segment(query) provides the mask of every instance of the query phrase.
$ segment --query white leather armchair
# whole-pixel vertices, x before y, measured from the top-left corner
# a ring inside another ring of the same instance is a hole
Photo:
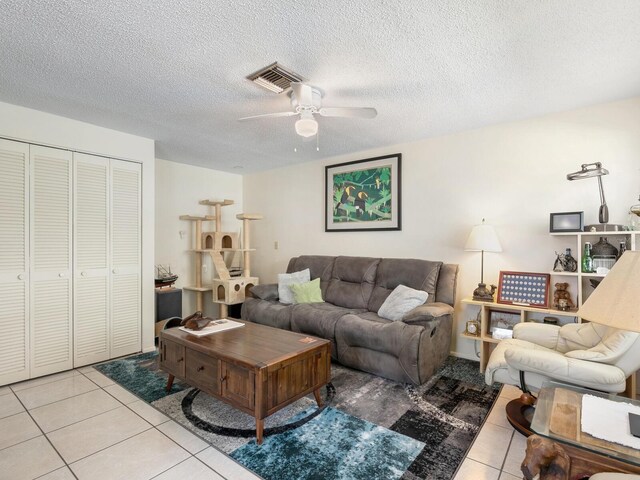
[[[594,323],[568,324],[561,327],[536,323],[520,323],[515,326],[512,339],[502,340],[495,348],[490,357],[485,374],[485,382],[490,385],[496,382],[521,386],[520,376],[523,371],[526,388],[534,393],[538,391],[546,380],[553,380],[601,391],[616,393],[624,392],[626,385],[626,378],[640,368],[640,334],[616,329]]]

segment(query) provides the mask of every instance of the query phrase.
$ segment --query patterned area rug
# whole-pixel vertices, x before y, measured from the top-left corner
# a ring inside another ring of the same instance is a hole
[[[332,364],[332,387],[325,389],[326,406],[319,410],[311,394],[265,419],[265,440],[259,447],[254,440],[255,419],[197,390],[177,381],[169,395],[164,390],[166,375],[157,369],[156,353],[139,355],[99,365],[96,368],[267,480],[321,479],[444,480],[452,478],[498,395],[499,389],[486,386],[475,362],[450,356],[429,382],[419,387],[398,383],[336,364]]]

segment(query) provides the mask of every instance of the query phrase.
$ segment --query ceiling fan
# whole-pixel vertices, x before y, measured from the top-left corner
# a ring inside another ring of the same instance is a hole
[[[376,109],[369,107],[322,107],[322,94],[320,90],[316,88],[301,82],[292,82],[291,85],[292,90],[290,95],[293,111],[281,112],[264,114],[240,118],[239,121],[244,121],[265,118],[288,117],[297,115],[300,117],[295,124],[295,129],[297,134],[304,137],[311,137],[317,134],[318,130],[318,124],[314,117],[315,114],[325,117],[372,118],[377,115]]]

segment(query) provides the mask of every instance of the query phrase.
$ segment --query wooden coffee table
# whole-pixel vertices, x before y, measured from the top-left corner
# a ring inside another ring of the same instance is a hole
[[[264,419],[291,403],[313,392],[318,406],[322,406],[320,389],[330,381],[330,341],[249,322],[242,321],[246,326],[201,337],[194,336],[173,327],[160,333],[160,368],[170,374],[166,390],[170,390],[175,377],[221,400],[238,409],[255,417],[257,443],[261,445],[263,437]]]

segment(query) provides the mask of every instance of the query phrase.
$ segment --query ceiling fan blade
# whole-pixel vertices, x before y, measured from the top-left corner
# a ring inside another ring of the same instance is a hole
[[[321,116],[330,117],[338,117],[361,118],[373,118],[377,116],[377,111],[375,108],[367,107],[322,107],[318,112]]]
[[[292,82],[291,85],[294,95],[297,101],[299,106],[309,106],[313,104],[312,92],[312,88],[308,85],[301,82]]]
[[[258,115],[240,118],[238,121],[244,121],[263,118],[287,117],[297,115],[297,113],[292,111],[287,111],[289,112],[285,112],[271,113]]]

